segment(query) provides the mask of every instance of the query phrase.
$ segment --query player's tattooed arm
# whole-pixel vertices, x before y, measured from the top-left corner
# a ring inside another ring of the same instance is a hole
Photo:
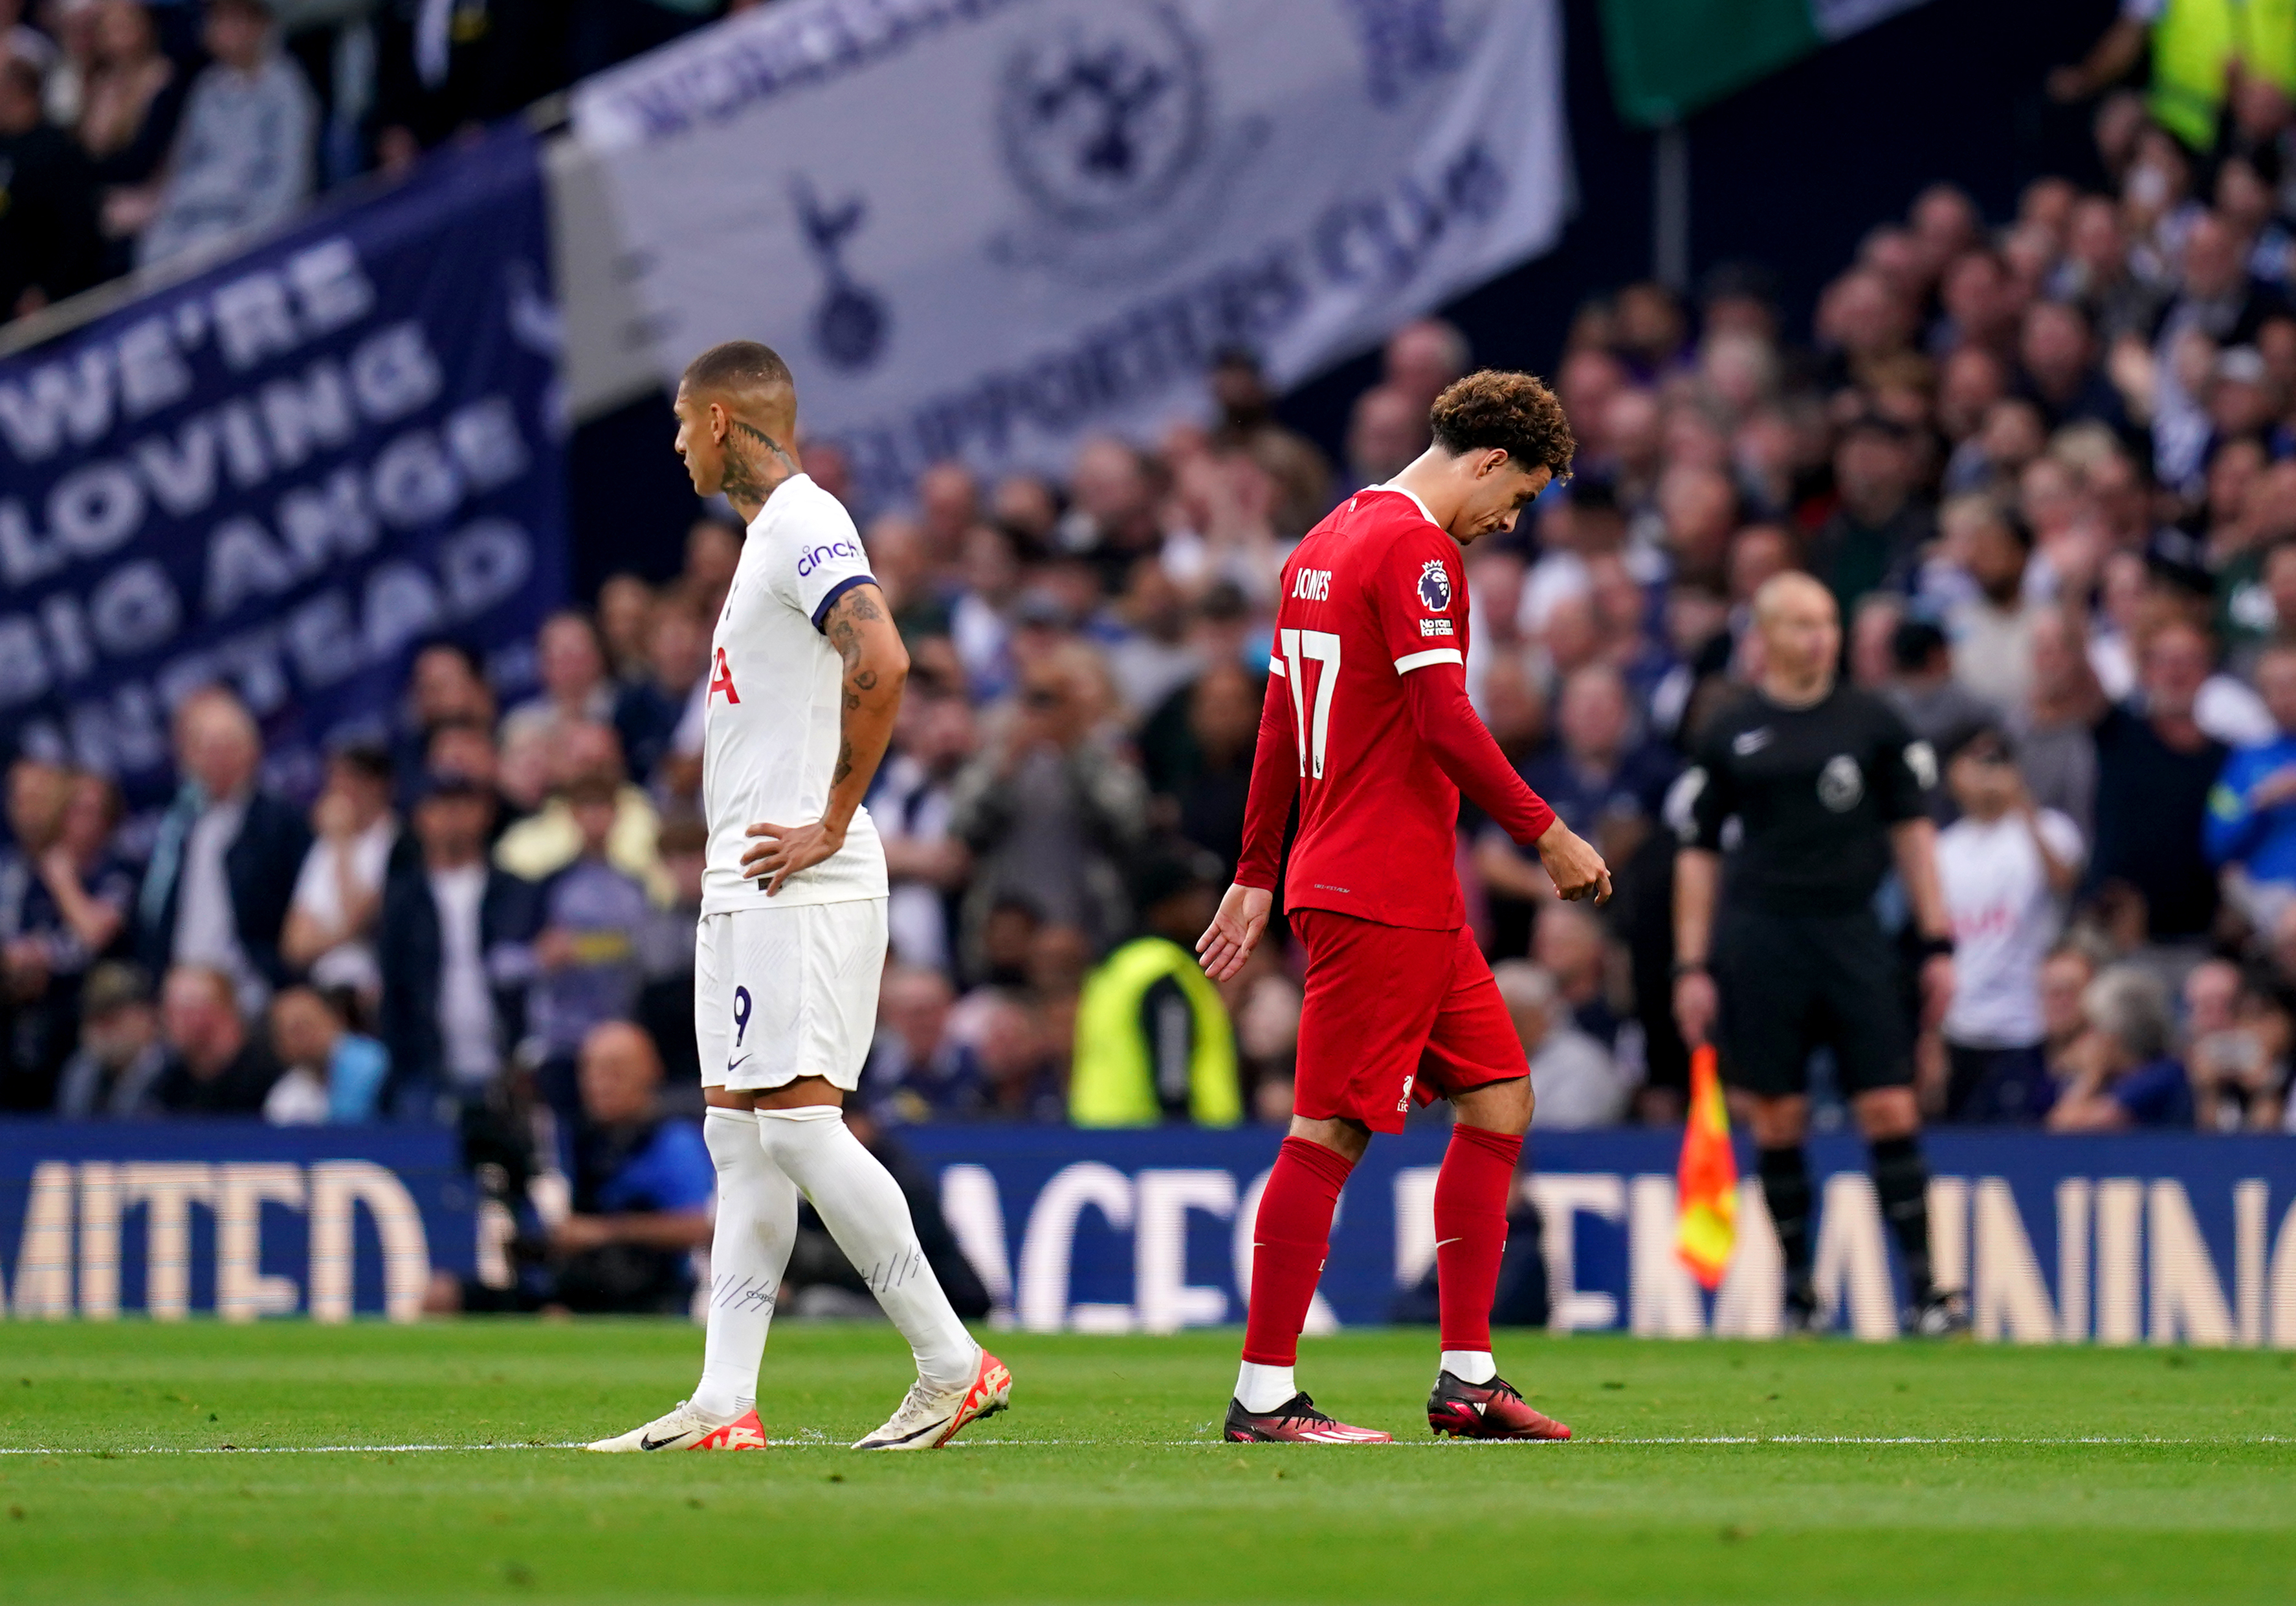
[[[849,589],[834,606],[824,628],[832,645],[838,651],[844,665],[844,706],[849,712],[860,707],[863,697],[878,689],[881,682],[881,670],[865,662],[864,629],[871,623],[886,620],[884,611],[865,593],[874,591],[874,587],[864,586]]]
[[[809,825],[753,824],[748,830],[753,842],[742,856],[743,877],[759,881],[770,896],[788,876],[822,861],[838,850],[887,749],[909,668],[909,658],[881,592],[873,582],[850,586],[832,605],[821,628],[843,664],[840,745],[824,818]]]

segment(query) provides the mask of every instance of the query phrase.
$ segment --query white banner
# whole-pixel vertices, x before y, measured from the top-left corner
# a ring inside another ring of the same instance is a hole
[[[1111,431],[1139,436],[1204,407],[1203,368],[1223,345],[1250,346],[1283,385],[1374,342],[1396,324],[1552,246],[1574,206],[1562,93],[1561,26],[1555,0],[789,0],[719,25],[577,86],[575,130],[601,165],[661,374],[672,380],[696,351],[728,337],[765,340],[796,368],[808,434],[843,444],[869,500],[898,498],[922,466],[954,454],[983,467],[1062,467],[1079,437]]]

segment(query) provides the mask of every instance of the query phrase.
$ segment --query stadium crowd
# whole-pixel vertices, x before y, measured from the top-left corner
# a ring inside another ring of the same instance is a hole
[[[427,149],[524,107],[592,73],[761,0],[0,0],[0,325],[32,313],[123,273],[193,252],[213,251],[292,217],[315,194],[373,172],[401,173]]]
[[[1541,1126],[1679,1120],[1688,1058],[1670,1016],[1672,867],[1692,733],[1755,667],[1748,599],[1768,575],[1805,567],[1841,602],[1849,678],[1886,696],[1939,759],[1939,861],[1960,948],[1956,1002],[1920,1048],[1920,1092],[1932,1119],[2062,1129],[2282,1130],[2296,999],[2296,127],[2287,99],[2253,78],[2239,88],[2222,146],[2202,158],[2149,122],[2134,95],[2104,101],[2095,124],[2110,193],[2044,178],[1996,220],[1944,185],[1873,231],[1816,305],[1804,346],[1755,265],[1718,268],[1691,300],[1639,283],[1583,308],[1553,375],[1579,443],[1576,476],[1467,556],[1476,707],[1529,783],[1608,856],[1620,891],[1606,909],[1562,903],[1505,833],[1464,818],[1458,855],[1472,916],[1532,1062]],[[636,1197],[689,1234],[707,1157],[660,1134],[701,1108],[690,1004],[704,834],[696,813],[709,637],[741,551],[738,523],[705,510],[668,584],[621,575],[540,631],[539,696],[505,708],[470,651],[442,639],[419,652],[392,738],[338,747],[316,799],[271,790],[258,728],[226,687],[191,696],[173,713],[182,794],[150,828],[126,834],[111,782],[20,756],[9,770],[0,876],[0,1108],[93,1119],[258,1115],[273,1122],[451,1121],[481,1150],[508,1109],[555,1112],[591,1197]],[[1286,1116],[1300,983],[1282,940],[1216,988],[1190,952],[1237,857],[1282,556],[1338,499],[1392,475],[1426,445],[1429,403],[1473,358],[1456,329],[1431,319],[1397,330],[1335,461],[1284,424],[1250,352],[1218,358],[1204,416],[1152,444],[1089,440],[1062,481],[934,466],[901,508],[854,508],[914,663],[894,744],[871,796],[894,884],[880,1033],[860,1095],[873,1132],[925,1122],[1219,1124]],[[203,196],[299,198],[329,135],[267,4],[209,0],[203,68],[161,51],[191,13],[136,0],[47,0],[35,36],[0,4],[0,127],[18,174],[105,171],[85,262],[119,268],[206,228]],[[67,242],[21,207],[0,215],[6,310],[69,288],[25,248]],[[465,119],[382,97],[363,112],[361,161],[396,161]],[[442,6],[382,4],[372,27],[429,85]],[[619,36],[592,14],[681,25],[712,6],[567,6],[584,49]],[[853,497],[836,448],[802,449],[816,481]]]

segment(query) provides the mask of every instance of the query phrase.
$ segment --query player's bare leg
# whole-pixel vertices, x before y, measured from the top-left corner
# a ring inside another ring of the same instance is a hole
[[[1261,1198],[1255,1225],[1247,1334],[1236,1390],[1226,1416],[1225,1437],[1232,1442],[1391,1443],[1391,1435],[1342,1424],[1318,1412],[1294,1381],[1297,1346],[1325,1257],[1332,1216],[1346,1178],[1368,1146],[1370,1128],[1352,1120],[1294,1117]]]
[[[1438,1178],[1434,1203],[1442,1357],[1427,1409],[1431,1428],[1439,1434],[1473,1438],[1568,1439],[1571,1430],[1530,1407],[1517,1390],[1498,1375],[1491,1347],[1489,1318],[1506,1240],[1507,1218],[1522,1141],[1534,1107],[1529,1080],[1524,1076],[1486,1084],[1453,1096],[1456,1123]]]

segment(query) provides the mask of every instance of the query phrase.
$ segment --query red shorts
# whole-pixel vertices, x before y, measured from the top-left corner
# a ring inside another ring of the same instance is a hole
[[[1297,1057],[1294,1111],[1308,1119],[1347,1118],[1387,1133],[1401,1131],[1412,1099],[1423,1103],[1529,1074],[1522,1046],[1477,943],[1467,928],[1435,931],[1386,926],[1323,910],[1296,910],[1290,918],[1309,953]]]

